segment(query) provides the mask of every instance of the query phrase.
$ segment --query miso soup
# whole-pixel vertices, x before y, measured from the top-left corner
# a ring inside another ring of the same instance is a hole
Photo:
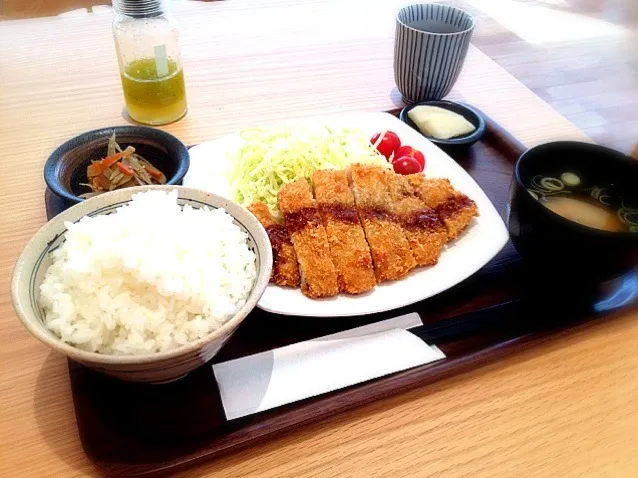
[[[548,196],[543,198],[540,202],[550,210],[559,215],[582,225],[602,230],[614,232],[624,232],[629,231],[628,226],[620,220],[616,212],[599,202],[576,196]]]
[[[528,191],[531,196],[553,212],[569,220],[585,226],[600,230],[614,232],[638,232],[638,209],[633,204],[625,202],[625,190],[620,186],[607,181],[600,184],[592,183],[578,170],[558,171],[553,174],[537,175],[531,179]]]

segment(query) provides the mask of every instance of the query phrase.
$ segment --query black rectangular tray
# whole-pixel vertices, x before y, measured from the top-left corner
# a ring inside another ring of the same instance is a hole
[[[517,323],[514,317],[511,325],[437,343],[446,355],[447,359],[244,418],[226,421],[210,362],[177,382],[163,385],[148,385],[122,382],[97,373],[73,362],[68,362],[80,438],[88,456],[110,475],[138,475],[161,474],[206,459],[211,459],[277,436],[287,431],[390,395],[399,393],[474,368],[552,337],[556,337],[575,327],[586,327],[593,317],[594,307],[627,288],[636,288],[636,275],[628,275],[587,292],[590,302],[580,315],[565,322],[544,321]],[[270,314],[257,309],[250,314],[213,362],[223,361],[356,327],[365,324],[411,312],[418,312],[425,323],[434,323],[463,314],[476,321],[485,320],[486,314],[478,311],[486,307],[502,305],[525,296],[529,299],[530,290],[520,259],[513,246],[509,243],[494,259],[469,279],[437,296],[401,309],[367,316],[325,320]],[[448,151],[450,155],[469,172],[487,194],[504,218],[513,166],[524,147],[497,124],[488,119],[486,135],[469,150]],[[46,196],[47,214],[49,218],[68,207],[47,190]],[[596,317],[600,319],[619,307],[635,307],[635,303],[618,303],[606,310],[599,309]],[[544,298],[540,292],[532,292],[540,302]]]

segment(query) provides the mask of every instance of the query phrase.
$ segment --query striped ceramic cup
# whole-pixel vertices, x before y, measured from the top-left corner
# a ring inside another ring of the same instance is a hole
[[[397,15],[394,58],[394,70],[397,87],[407,102],[440,99],[448,94],[458,78],[468,50],[471,36],[475,26],[474,18],[468,13],[452,6],[438,4],[418,4],[402,8]]]

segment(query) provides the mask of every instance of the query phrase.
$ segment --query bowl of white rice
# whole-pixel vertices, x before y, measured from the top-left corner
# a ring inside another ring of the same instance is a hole
[[[142,186],[118,190],[89,199],[66,210],[43,226],[27,245],[16,263],[12,281],[12,297],[15,311],[27,329],[41,341],[74,360],[94,369],[124,380],[159,383],[175,380],[207,362],[217,353],[260,299],[269,281],[272,265],[271,247],[265,229],[248,210],[222,197],[195,189],[171,186]]]

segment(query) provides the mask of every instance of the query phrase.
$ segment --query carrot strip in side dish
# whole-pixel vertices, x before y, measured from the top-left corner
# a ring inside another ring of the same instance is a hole
[[[129,146],[123,151],[116,153],[90,165],[87,170],[87,175],[90,177],[97,176],[116,163],[121,159],[127,157],[131,156],[135,151],[134,147]]]
[[[100,175],[93,178],[92,179],[92,185],[95,189],[99,189],[108,190],[111,184],[111,183],[108,179],[103,176]]]
[[[143,166],[145,170],[149,175],[155,179],[159,179],[163,176],[164,176],[162,172],[153,167],[149,165],[144,165],[146,166]]]
[[[265,228],[271,243],[273,255],[273,267],[270,282],[274,283],[281,286],[298,287],[300,284],[300,278],[297,257],[288,232],[284,225],[277,222],[264,202],[255,202],[247,207],[256,217]]]
[[[125,164],[121,162],[119,162],[118,164],[117,162],[117,167],[121,173],[126,175],[129,176],[133,176],[134,172],[132,168]]]
[[[119,152],[107,157],[102,160],[102,167],[107,168],[111,166],[121,159],[129,157],[135,152],[135,147],[129,146],[123,151]]]
[[[357,294],[370,290],[376,285],[376,281],[370,252],[354,203],[354,197],[350,189],[346,172],[342,170],[318,170],[312,176],[315,197],[327,234],[333,261],[337,269],[340,291],[352,294]]]
[[[324,227],[309,185],[305,179],[299,179],[282,187],[278,193],[278,203],[293,244],[298,259],[302,292],[309,297],[315,298],[335,296],[339,291],[337,273],[331,257],[326,231]]]

